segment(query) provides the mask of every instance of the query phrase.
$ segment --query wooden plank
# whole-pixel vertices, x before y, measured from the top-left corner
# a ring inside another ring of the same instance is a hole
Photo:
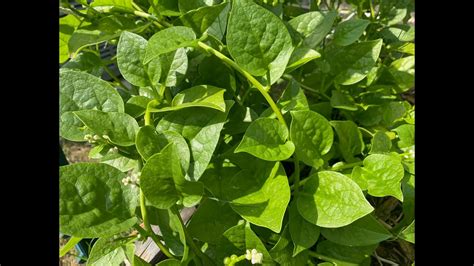
[[[166,257],[160,250],[158,246],[155,244],[151,238],[148,238],[144,241],[137,241],[135,245],[135,254],[147,262],[153,264],[157,263]],[[190,208],[185,208],[181,210],[180,215],[183,220],[185,224],[189,221],[191,217],[196,210],[195,206]],[[152,228],[155,233],[161,236],[161,232],[158,226],[152,224]]]

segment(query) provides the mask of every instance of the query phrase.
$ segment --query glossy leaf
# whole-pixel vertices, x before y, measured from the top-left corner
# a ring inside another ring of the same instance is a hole
[[[322,228],[321,233],[325,238],[332,242],[336,243],[340,245],[349,246],[364,246],[373,245],[392,237],[391,233],[371,215],[368,215],[364,217],[357,220],[350,224],[343,227],[337,228]]]
[[[415,242],[414,233],[415,235],[415,220],[413,220],[413,222],[409,225],[401,232],[400,237],[401,238],[405,240],[414,244]]]
[[[392,143],[390,139],[385,132],[381,131],[377,131],[372,138],[371,143],[371,149],[369,153],[372,154],[381,153],[381,154],[389,152],[392,146]]]
[[[355,167],[356,174],[353,173],[352,177],[359,185],[363,190],[367,189],[369,194],[376,197],[393,196],[403,202],[403,195],[401,189],[401,181],[404,175],[404,169],[399,156],[386,155],[382,154],[373,154],[366,157],[363,162],[364,166],[362,167]]]
[[[155,209],[157,212],[158,221],[157,225],[159,226],[161,234],[164,240],[166,247],[168,247],[173,254],[177,256],[183,256],[187,253],[189,248],[186,244],[185,234],[184,229],[177,215],[179,215],[175,208],[174,208],[164,210],[162,209]]]
[[[350,111],[356,111],[358,108],[354,101],[354,99],[349,95],[342,92],[338,90],[333,90],[332,93],[330,101],[331,106],[334,108],[342,109]]]
[[[278,161],[288,159],[293,153],[295,149],[293,142],[287,141],[288,137],[288,131],[285,126],[281,124],[278,120],[270,118],[259,118],[251,123],[247,129],[243,138],[239,145],[235,150],[235,152],[245,152],[264,160],[271,161]]]
[[[231,102],[226,102],[226,113],[208,108],[188,108],[172,112],[163,117],[156,127],[158,132],[168,130],[175,131],[181,135],[187,140],[190,150],[191,155],[190,160],[190,166],[187,175],[190,180],[198,180],[204,172],[210,161],[219,139],[220,132],[226,119],[229,110],[233,103]]]
[[[80,23],[80,20],[78,19],[73,15],[69,14],[59,19],[59,49],[60,47],[59,56],[59,63],[63,63],[69,59],[69,52],[68,43],[70,38],[76,28]]]
[[[254,167],[242,170],[230,178],[223,189],[223,195],[225,200],[230,202],[231,208],[246,220],[253,224],[265,227],[277,233],[281,230],[283,218],[286,209],[290,199],[290,190],[286,174],[282,165],[278,162],[275,163],[271,162],[257,161]]]
[[[117,50],[117,61],[118,67],[121,73],[125,79],[133,85],[142,87],[151,85],[147,72],[142,63],[145,55],[145,49],[148,42],[144,38],[139,35],[130,32],[124,31],[121,35],[118,43]]]
[[[101,59],[99,55],[93,52],[89,51],[83,51],[74,58],[69,61],[62,66],[61,69],[66,69],[85,72],[93,75],[99,77],[101,76],[103,72],[102,63]]]
[[[195,33],[199,36],[203,34],[219,17],[222,11],[228,4],[224,2],[220,4],[212,6],[205,6],[188,12],[179,18],[184,25],[193,29]]]
[[[201,241],[209,243],[218,244],[219,237],[229,228],[237,224],[239,217],[230,207],[227,203],[215,201],[215,200],[206,199],[206,200],[202,202],[196,212],[193,214],[192,218],[187,227],[188,233]]]
[[[77,237],[91,238],[98,237],[105,237],[125,231],[134,225],[138,219],[133,215],[138,204],[138,191],[136,187],[127,186],[123,185],[122,180],[126,175],[110,165],[95,163],[76,163],[71,165],[63,166],[60,169],[60,204],[59,202],[60,231],[64,234],[73,235]]]
[[[270,70],[271,83],[274,83],[283,73],[293,50],[291,38],[283,22],[271,12],[249,0],[234,0],[228,24],[227,41],[228,48],[231,55],[240,66],[251,74],[257,76],[263,76]]]
[[[134,96],[130,97],[125,104],[125,113],[126,113],[135,118],[136,118],[144,114],[148,104],[152,99],[147,97],[138,95],[139,96]]]
[[[315,48],[325,37],[331,29],[337,15],[337,13],[333,11],[325,12],[313,11],[301,15],[297,17],[290,20],[289,23],[291,27],[301,34],[304,38],[304,45],[310,48]]]
[[[289,230],[294,246],[293,257],[305,250],[313,246],[317,241],[319,237],[320,231],[319,227],[307,221],[299,214],[296,203],[297,202],[293,201],[289,208]]]
[[[120,264],[126,259],[125,250],[126,245],[133,245],[133,241],[135,240],[135,237],[122,237],[114,236],[112,237],[107,237],[99,238],[94,244],[91,250],[87,261],[87,265],[98,265],[96,266],[107,264]]]
[[[333,143],[333,131],[328,121],[322,116],[315,112],[309,110],[307,111],[291,111],[292,119],[290,130],[290,137],[295,146],[295,151],[299,159],[303,161],[306,164],[318,168],[320,167],[325,163],[321,156],[328,153]]]
[[[200,85],[184,90],[177,94],[173,99],[170,107],[166,107],[159,109],[152,109],[151,112],[160,112],[173,111],[185,108],[192,107],[203,107],[212,108],[220,111],[225,113],[226,107],[224,97],[224,89],[216,87],[209,85]]]
[[[346,162],[353,162],[357,160],[353,156],[361,153],[365,146],[362,137],[362,135],[356,124],[352,121],[348,120],[349,121],[330,121],[330,123],[334,128],[338,137],[338,145],[341,152]]]
[[[383,41],[379,39],[371,41],[355,43],[341,48],[339,47],[331,49],[326,56],[331,68],[331,73],[335,75],[334,82],[343,85],[350,85],[358,82],[365,78],[374,65],[379,56]]]
[[[154,206],[160,209],[166,209],[171,207],[179,200],[186,201],[186,198],[191,199],[191,203],[195,203],[196,198],[200,199],[203,192],[203,187],[201,183],[188,181],[184,179],[184,174],[181,168],[175,145],[170,143],[158,153],[150,157],[142,169],[140,180],[140,186],[147,199]]]
[[[329,171],[322,171],[309,177],[304,186],[297,199],[297,205],[299,213],[309,222],[321,227],[334,228],[345,226],[366,215],[375,210],[366,200],[361,190],[356,183],[346,176],[337,172]]]
[[[163,84],[168,87],[178,86],[184,78],[188,68],[188,59],[185,48],[180,48],[175,51],[160,55],[159,60],[161,63],[161,79]],[[150,61],[153,62],[154,60]]]
[[[125,113],[111,112],[106,112],[95,110],[83,110],[81,111],[75,111],[74,114],[92,131],[96,134],[105,139],[109,138],[112,143],[122,146],[131,146],[135,144],[135,136],[139,129],[137,121],[132,117]]]
[[[341,23],[336,27],[334,35],[334,43],[340,46],[346,46],[351,44],[357,41],[363,33],[368,25],[370,24],[370,21],[362,19],[358,19],[354,19],[348,20]]]
[[[187,27],[181,26],[176,26],[159,31],[156,33],[149,39],[145,54],[144,61],[145,64],[149,62],[162,54],[165,54],[176,50],[179,48],[185,47],[194,46],[196,42],[196,36],[192,29]]]
[[[393,131],[397,132],[398,137],[397,146],[402,149],[403,148],[407,148],[413,146],[415,142],[415,137],[414,135],[415,125],[405,124],[393,129]]]
[[[293,110],[307,110],[309,109],[308,105],[308,101],[305,95],[303,90],[297,82],[292,79],[288,84],[282,95],[277,103],[281,110],[282,114],[286,113]]]
[[[314,50],[308,47],[304,46],[298,46],[293,52],[289,60],[288,64],[286,68],[286,72],[290,72],[317,58],[321,57],[321,54]]]

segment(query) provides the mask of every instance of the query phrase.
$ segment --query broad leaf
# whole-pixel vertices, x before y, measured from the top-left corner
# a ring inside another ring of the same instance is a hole
[[[350,85],[358,82],[365,78],[375,64],[378,58],[383,43],[381,39],[371,41],[355,43],[348,46],[340,47],[334,47],[327,53],[326,57],[330,65],[332,74],[335,75],[334,82],[343,85]]]
[[[337,244],[327,240],[326,240],[319,243],[316,250],[318,253],[327,257],[331,258],[331,262],[333,262],[337,265],[364,265],[363,262],[368,259],[370,260],[370,258],[375,249],[376,249],[377,245],[372,245],[353,247],[346,246]]]
[[[297,209],[296,201],[293,201],[289,208],[289,230],[294,246],[293,257],[305,250],[313,246],[317,241],[319,237],[320,231],[319,227],[305,220],[299,213]]]
[[[314,50],[308,47],[304,46],[298,46],[293,52],[289,60],[288,64],[286,68],[286,72],[290,72],[302,66],[310,61],[315,59],[321,57],[321,54]]]
[[[222,11],[228,4],[224,2],[220,4],[212,6],[207,6],[188,12],[179,18],[185,26],[192,28],[197,35],[200,36],[218,19]]]
[[[227,203],[215,201],[216,200],[205,199],[199,206],[196,212],[193,214],[192,218],[187,227],[189,234],[198,239],[204,242],[218,244],[218,240],[227,229],[237,224],[239,217],[230,207]]]
[[[83,51],[74,58],[69,61],[62,66],[61,69],[66,69],[85,72],[93,75],[99,77],[102,75],[103,71],[101,58],[97,53],[89,51]]]
[[[368,25],[371,23],[367,20],[354,18],[355,19],[348,20],[341,23],[336,27],[334,35],[334,43],[340,46],[346,46],[356,42],[363,33]]]
[[[176,26],[159,31],[156,33],[149,39],[145,54],[144,61],[145,64],[149,62],[162,54],[165,54],[176,50],[179,48],[185,47],[194,46],[196,42],[196,36],[192,29],[187,27],[181,26]]]
[[[225,113],[209,108],[188,108],[172,112],[163,117],[156,127],[158,132],[167,130],[176,131],[187,140],[191,153],[189,169],[187,173],[189,180],[198,180],[204,172],[209,163],[219,140],[220,132],[226,119],[229,110],[232,106],[233,102],[227,101]]]
[[[138,191],[136,187],[126,186],[122,183],[122,179],[125,178],[125,174],[111,166],[105,164],[93,163],[78,163],[60,167],[60,217],[60,231],[64,234],[87,238],[101,237],[105,237],[122,232],[128,229],[136,223],[137,219],[134,214],[136,208],[138,204]]]
[[[158,153],[150,157],[142,169],[140,180],[140,186],[144,194],[151,204],[156,207],[162,209],[167,209],[174,205],[179,200],[181,200],[185,206],[192,206],[195,202],[200,200],[203,192],[203,188],[202,183],[188,181],[184,179],[184,176],[174,144],[170,143]]]
[[[282,115],[289,111],[298,110],[309,110],[308,102],[303,90],[300,86],[295,80],[291,80],[288,84],[281,97],[277,103],[281,109]]]
[[[142,62],[145,55],[145,49],[147,45],[147,41],[139,35],[130,32],[124,31],[121,35],[118,43],[117,50],[117,61],[118,67],[121,73],[125,79],[133,85],[143,87],[151,85],[150,80],[147,73],[145,68]]]
[[[392,146],[392,143],[390,139],[385,132],[381,131],[377,131],[374,135],[371,141],[371,149],[369,153],[372,154],[381,153],[381,154],[389,152]]]
[[[61,114],[68,111],[74,111],[86,109],[94,109],[101,110],[105,112],[124,112],[124,106],[122,98],[116,90],[104,80],[90,74],[82,72],[67,70],[60,70],[60,112]]]
[[[83,110],[73,112],[89,129],[102,138],[109,139],[113,143],[122,146],[131,146],[135,144],[135,136],[139,129],[137,121],[132,117],[125,113],[111,112],[106,112],[95,110]]]
[[[357,160],[353,156],[360,154],[363,150],[365,145],[364,144],[361,133],[356,124],[352,121],[348,120],[349,121],[330,121],[330,123],[334,128],[338,137],[338,145],[341,152],[346,162],[353,162]]]
[[[177,94],[173,99],[170,107],[166,107],[159,109],[151,109],[152,112],[160,112],[173,111],[185,108],[192,107],[203,107],[212,108],[220,111],[225,113],[226,107],[224,97],[224,89],[216,87],[209,85],[200,85],[184,90]]]
[[[297,206],[300,213],[307,221],[312,223],[321,227],[334,228],[345,226],[366,215],[373,211],[374,209],[365,198],[361,190],[356,183],[346,176],[337,172],[329,171],[322,171],[309,177],[304,186],[297,199]]]
[[[184,78],[188,68],[188,59],[185,48],[180,48],[175,51],[160,55],[159,60],[161,63],[161,83],[168,87],[172,87],[177,86],[182,82]],[[152,59],[151,63],[154,61]]]
[[[324,237],[332,242],[342,245],[349,246],[364,246],[373,245],[392,237],[391,233],[371,215],[368,215],[360,219],[359,219],[348,225],[340,228],[335,229],[331,228],[322,228],[321,233]]]
[[[133,96],[129,98],[125,104],[125,112],[135,118],[136,118],[144,114],[148,104],[152,99],[147,97],[138,95],[139,96]]]
[[[363,190],[367,189],[369,194],[376,197],[393,196],[403,202],[403,195],[401,189],[401,181],[404,175],[404,169],[399,156],[393,155],[373,154],[366,157],[363,162],[364,166],[362,167],[354,167],[352,177]]]
[[[87,261],[87,265],[96,266],[107,264],[119,264],[123,262],[126,258],[125,249],[127,245],[131,245],[134,247],[133,241],[137,238],[133,237],[124,237],[115,236],[111,237],[106,237],[100,238],[95,242],[91,250]]]
[[[286,127],[276,119],[270,118],[259,118],[251,123],[247,129],[242,140],[239,145],[235,150],[235,152],[245,152],[253,155],[261,159],[269,161],[278,161],[288,159],[293,153],[295,149],[293,142],[287,140],[289,135]]]
[[[393,131],[397,132],[398,137],[397,146],[402,149],[410,147],[414,145],[415,143],[415,138],[414,133],[415,125],[405,124],[393,129]]]
[[[69,59],[69,52],[68,43],[71,36],[76,28],[80,23],[80,20],[78,19],[73,15],[68,15],[59,19],[59,49],[60,47],[59,56],[59,63],[63,63]]]
[[[350,111],[355,111],[358,109],[356,104],[355,103],[353,98],[349,95],[342,92],[338,90],[333,90],[332,93],[330,101],[331,106],[334,108],[342,109]]]
[[[290,20],[289,23],[291,27],[301,34],[304,38],[304,45],[309,48],[314,48],[324,39],[331,29],[337,15],[335,11],[325,12],[313,11],[301,15]]]
[[[188,246],[186,245],[186,241],[184,229],[178,217],[179,213],[174,207],[173,208],[164,210],[160,209],[156,209],[153,211],[157,211],[158,223],[162,237],[164,240],[166,247],[168,247],[173,254],[177,256],[187,256],[188,250]]]
[[[295,151],[299,159],[303,161],[306,164],[318,168],[320,167],[325,163],[321,156],[328,153],[333,143],[333,131],[328,121],[322,116],[315,112],[309,110],[307,111],[291,111],[292,119],[290,130],[290,137],[295,146]]]
[[[227,36],[227,43],[230,54],[234,58],[238,65],[251,74],[257,76],[263,76],[270,70],[270,83],[274,83],[283,73],[293,50],[291,37],[282,21],[271,12],[249,0],[235,0],[233,5],[229,20]]]
[[[281,229],[284,214],[290,199],[290,190],[286,174],[282,165],[278,162],[274,163],[272,162],[256,161],[253,166],[248,166],[249,168],[242,170],[230,178],[223,189],[223,195],[225,200],[230,202],[231,207],[246,220],[254,224],[268,228],[273,231],[278,233]]]

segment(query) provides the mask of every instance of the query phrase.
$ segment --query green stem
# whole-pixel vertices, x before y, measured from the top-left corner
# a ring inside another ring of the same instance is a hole
[[[332,171],[338,171],[354,167],[354,166],[358,166],[363,164],[363,161],[359,161],[357,162],[341,165],[337,165],[339,166],[332,167],[329,169],[327,170]]]
[[[177,216],[182,226],[184,233],[186,241],[195,254],[201,259],[204,264],[204,265],[208,265],[209,259],[196,245],[194,241],[189,234],[185,225],[179,212],[176,207],[176,206],[171,207],[173,208],[172,213]]]
[[[375,12],[372,1],[374,0],[369,0],[370,9],[371,15],[371,20],[375,20]]]
[[[234,266],[236,263],[246,259],[246,255],[245,254],[238,257],[234,260],[231,260],[229,264],[226,265],[229,266]]]
[[[360,130],[364,132],[373,137],[374,135],[375,134],[366,129],[362,127],[358,127]]]
[[[266,88],[251,75],[251,74],[244,70],[239,66],[232,60],[223,54],[211,47],[200,41],[199,40],[198,46],[210,53],[214,55],[229,65],[240,73],[248,79],[259,91],[264,97],[276,115],[279,121],[287,128],[288,127],[279,109],[276,104],[268,93],[267,91],[270,87]]]
[[[114,74],[107,65],[103,64],[105,65],[102,65],[103,68],[108,75],[115,81],[125,90],[128,91],[128,89],[124,83],[119,79]]]
[[[145,230],[140,226],[139,225],[135,225],[134,228],[142,235],[151,237],[152,239],[155,243],[165,255],[169,258],[175,258],[165,246],[161,243],[161,239],[155,234],[154,235],[153,231],[149,232]]]

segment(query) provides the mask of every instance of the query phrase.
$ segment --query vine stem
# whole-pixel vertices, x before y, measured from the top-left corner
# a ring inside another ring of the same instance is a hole
[[[214,55],[229,65],[240,73],[244,76],[256,87],[266,100],[276,115],[278,120],[288,129],[286,122],[283,117],[280,110],[267,91],[269,90],[269,86],[265,87],[249,73],[243,69],[232,60],[220,52],[200,41],[197,42],[198,46],[210,53]]]
[[[308,250],[308,254],[313,257],[317,258],[324,261],[332,262],[333,260],[333,258],[328,257],[324,255],[317,253],[311,250]]]
[[[157,235],[152,232],[154,231],[149,232],[144,229],[140,226],[138,225],[134,225],[135,229],[142,235],[148,236],[152,238],[152,239],[157,245],[160,249],[167,257],[171,258],[175,258],[170,252],[161,242],[161,240]]]

